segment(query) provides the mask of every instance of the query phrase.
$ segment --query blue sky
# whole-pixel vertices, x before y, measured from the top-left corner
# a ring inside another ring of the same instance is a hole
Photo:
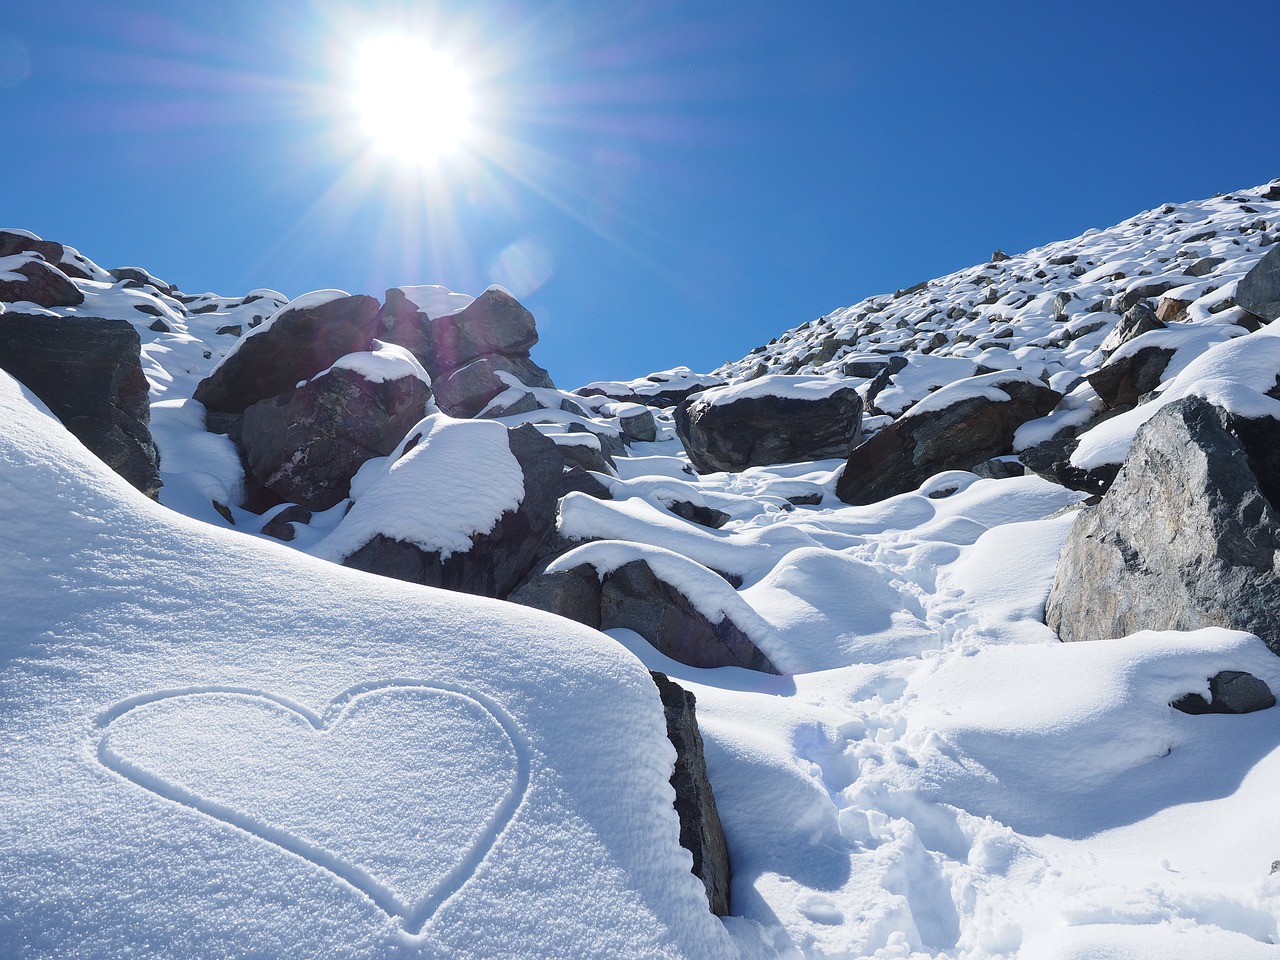
[[[379,294],[389,285],[437,282],[471,294],[502,281],[534,311],[543,338],[533,355],[562,386],[634,376],[682,363],[704,371],[833,308],[985,260],[996,247],[1012,253],[1116,222],[1149,207],[1254,185],[1280,176],[1280,124],[1276,123],[1273,74],[1280,55],[1280,7],[1272,0],[1211,5],[1190,2],[938,3],[586,0],[579,2],[427,2],[74,0],[10,5],[0,23],[0,102],[5,120],[3,223],[76,246],[104,266],[142,265],[187,291],[238,295],[264,285],[294,296],[323,286]],[[350,105],[352,57],[362,39],[394,32],[422,35],[470,74],[477,104],[476,141],[424,172],[373,151]]]

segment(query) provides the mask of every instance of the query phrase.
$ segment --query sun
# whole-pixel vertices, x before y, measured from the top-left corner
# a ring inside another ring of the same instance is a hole
[[[410,165],[432,165],[467,142],[472,133],[473,96],[468,78],[447,54],[423,42],[403,35],[368,40],[358,47],[354,65],[354,107],[371,142],[378,150]]]

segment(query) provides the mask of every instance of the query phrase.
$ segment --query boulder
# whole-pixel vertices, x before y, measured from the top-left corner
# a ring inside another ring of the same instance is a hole
[[[84,295],[67,275],[47,262],[38,255],[30,254],[17,254],[9,257],[0,258],[0,302],[12,303],[29,302],[45,308],[76,306],[84,303]]]
[[[1015,370],[977,376],[945,387],[913,406],[901,417],[853,450],[835,487],[838,498],[853,505],[872,503],[914,489],[934,474],[953,469],[966,470],[982,462],[1011,453],[1014,433],[1024,422],[1048,415],[1062,396],[1032,376]]]
[[[680,403],[675,410],[675,429],[693,465],[701,473],[740,471],[753,466],[847,457],[861,437],[862,400],[854,388],[835,378],[775,375],[763,377],[744,386],[711,389]]]
[[[705,505],[683,500],[674,500],[666,504],[669,510],[674,514],[691,522],[714,529],[718,529],[724,526],[731,518],[730,514]]]
[[[1220,257],[1211,256],[1199,258],[1184,271],[1188,276],[1199,277],[1207,276],[1211,274],[1222,264],[1226,262],[1226,258]]]
[[[89,317],[56,317],[13,313],[0,314],[0,365],[40,398],[78,440],[137,489],[154,499],[162,485],[159,475],[159,455],[150,433],[149,389],[140,361],[141,339],[133,326],[124,320]]]
[[[373,457],[387,456],[424,415],[431,388],[411,373],[394,380],[370,381],[358,370],[337,367],[296,389],[254,404],[245,410],[240,442],[247,464],[260,483],[283,499],[316,511],[327,510],[348,496],[351,479],[362,464]]]
[[[282,308],[273,317],[240,339],[217,367],[197,387],[193,397],[212,413],[241,415],[251,404],[292,391],[298,382],[309,379],[345,355],[369,350],[380,329],[378,300],[368,296],[331,295],[323,294],[305,296]]]
[[[1164,329],[1166,326],[1146,304],[1140,303],[1127,310],[1098,348],[1105,355],[1112,354],[1125,344],[1143,334],[1155,330]]]
[[[647,409],[639,412],[621,416],[619,420],[620,429],[628,441],[639,442],[655,442],[657,438],[657,424],[652,412]]]
[[[507,443],[522,472],[523,494],[519,505],[495,518],[490,530],[472,535],[469,548],[464,551],[427,550],[383,533],[376,534],[342,561],[346,566],[403,580],[490,597],[504,598],[527,576],[554,532],[557,502],[566,491],[563,461],[554,443],[528,424],[507,431]]]
[[[1207,702],[1200,693],[1188,693],[1173,701],[1170,706],[1182,712],[1194,715],[1214,713],[1239,715],[1270,708],[1276,704],[1276,699],[1266,682],[1244,671],[1222,671],[1209,679],[1210,698]]]
[[[1268,322],[1280,318],[1280,246],[1274,246],[1238,283],[1234,297],[1236,304],[1256,316]]]
[[[662,702],[668,737],[676,751],[676,760],[670,782],[675,792],[675,807],[680,825],[680,844],[693,855],[692,873],[704,883],[711,912],[718,917],[730,914],[730,865],[727,847],[712,788],[707,775],[703,741],[696,720],[696,697],[661,673],[651,672]]]
[[[530,349],[537,343],[538,337],[533,316],[513,297],[501,288],[490,287],[458,313],[429,320],[429,335],[434,353],[432,359],[436,368],[426,367],[433,378],[442,377],[483,356],[528,357]]]
[[[1242,419],[1228,415],[1199,397],[1187,397],[1164,406],[1139,431],[1115,481],[1101,502],[1082,511],[1066,540],[1046,609],[1046,622],[1066,641],[1120,637],[1145,629],[1190,630],[1211,625],[1253,632],[1280,653],[1280,579],[1274,566],[1280,546],[1274,468],[1280,445],[1280,421]]]
[[[1174,349],[1157,345],[1117,351],[1104,365],[1085,377],[1108,409],[1131,408],[1144,396],[1157,388],[1161,381],[1161,377],[1175,353]]]
[[[1079,438],[1065,436],[1050,439],[1020,452],[1017,456],[1024,466],[1039,476],[1069,488],[1099,495],[1106,492],[1119,472],[1120,463],[1108,464],[1088,470],[1073,465],[1070,458],[1079,445]]]
[[[528,387],[555,388],[547,371],[527,357],[511,357],[500,355],[489,355],[475,359],[441,379],[433,379],[436,401],[440,408],[449,415],[460,418],[470,418],[479,414],[492,399],[513,385],[513,381]]]

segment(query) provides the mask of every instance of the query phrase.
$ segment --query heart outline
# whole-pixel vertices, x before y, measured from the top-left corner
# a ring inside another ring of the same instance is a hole
[[[225,685],[202,685],[147,692],[126,698],[99,713],[95,724],[99,731],[96,759],[107,770],[146,792],[194,811],[286,851],[331,874],[366,897],[412,937],[421,936],[434,915],[472,879],[513,821],[528,791],[531,775],[531,748],[519,725],[502,705],[484,693],[463,686],[440,681],[395,679],[363,683],[349,688],[332,698],[322,714],[296,700],[256,688]],[[139,707],[166,700],[209,695],[229,695],[270,702],[304,719],[319,735],[327,732],[360,697],[397,690],[443,692],[466,700],[492,718],[505,735],[516,758],[514,782],[470,847],[428,894],[411,904],[366,870],[319,845],[153,773],[111,750],[107,743],[111,724]]]

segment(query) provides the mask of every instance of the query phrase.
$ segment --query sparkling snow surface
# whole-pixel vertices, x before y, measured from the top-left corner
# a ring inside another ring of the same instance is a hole
[[[374,531],[458,551],[520,499],[520,475],[498,424],[428,417],[393,456],[365,464],[346,503],[313,518],[288,548],[256,535],[266,520],[235,507],[239,465],[227,442],[201,432],[201,409],[185,398],[235,340],[215,330],[285,306],[202,295],[187,302],[102,281],[79,281],[87,304],[53,313],[130,317],[141,333],[165,484],[159,508],[114,479],[7,380],[0,382],[4,408],[0,648],[0,956],[643,957],[1251,960],[1280,950],[1280,818],[1280,714],[1185,716],[1168,705],[1222,670],[1248,670],[1280,692],[1280,661],[1255,637],[1219,628],[1061,644],[1041,619],[1059,553],[1082,495],[1032,476],[995,481],[953,470],[884,502],[851,508],[834,498],[839,460],[695,477],[664,413],[656,442],[632,444],[607,483],[613,502],[571,493],[561,504],[560,534],[594,541],[557,561],[608,570],[643,557],[708,615],[733,615],[788,676],[690,668],[666,659],[630,630],[602,633],[522,608],[364,576],[306,554],[338,559]],[[1084,467],[1121,461],[1139,425],[1165,402],[1193,391],[1246,414],[1279,416],[1280,337],[1269,327],[1248,334],[1226,297],[1279,234],[1280,203],[1246,192],[1149,211],[1121,224],[834,312],[707,376],[682,368],[604,389],[634,395],[726,383],[742,391],[766,377],[842,377],[842,365],[902,354],[910,363],[877,397],[864,429],[968,395],[996,396],[1007,377],[1033,377],[1069,395],[1052,415],[1019,431],[1020,448],[1087,421],[1102,405],[1081,376],[1097,368],[1127,290],[1162,280],[1186,311],[1154,340],[1177,350],[1157,397],[1084,433],[1074,459]],[[643,667],[666,671],[693,691],[733,865],[732,919],[712,919],[677,841],[661,712]],[[562,433],[575,422],[612,435],[634,408],[598,397],[574,398],[589,417],[558,410],[506,419]],[[718,531],[676,517],[677,501],[728,513]],[[165,317],[169,332],[154,332],[137,299]]]

